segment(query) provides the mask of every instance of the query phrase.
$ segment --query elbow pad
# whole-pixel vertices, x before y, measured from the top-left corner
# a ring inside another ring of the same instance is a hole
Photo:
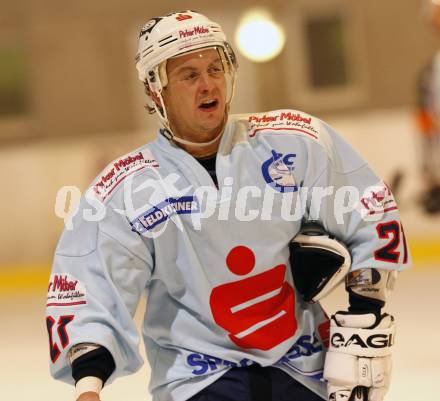
[[[316,302],[325,296],[339,284],[345,277],[348,272],[351,265],[351,257],[349,252],[344,245],[326,232],[322,227],[315,223],[311,223],[304,226],[298,234],[293,239],[290,244],[290,258],[293,280],[296,288],[306,302]]]

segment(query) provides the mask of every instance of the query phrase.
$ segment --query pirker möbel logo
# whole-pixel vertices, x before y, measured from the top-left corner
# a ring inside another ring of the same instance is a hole
[[[262,168],[262,173],[265,180],[272,188],[279,192],[294,192],[299,190],[293,175],[294,165],[294,161],[297,155],[292,153],[285,154],[279,153],[272,149],[272,157],[263,163]]]

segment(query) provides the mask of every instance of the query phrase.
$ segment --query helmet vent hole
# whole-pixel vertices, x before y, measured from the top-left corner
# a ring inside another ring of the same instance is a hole
[[[158,46],[161,47],[167,45],[173,42],[178,40],[178,38],[173,38],[167,42],[162,43]]]
[[[146,48],[142,51],[142,55],[145,55],[151,53],[152,49],[153,51],[153,47],[152,45]]]
[[[162,42],[168,40],[166,39],[172,38],[172,35],[170,35],[166,37],[159,40],[158,42]]]

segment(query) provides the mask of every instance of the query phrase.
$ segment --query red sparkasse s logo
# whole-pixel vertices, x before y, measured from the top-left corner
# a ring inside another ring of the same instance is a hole
[[[183,21],[189,19],[193,18],[192,17],[192,16],[185,14],[179,14],[176,16],[176,20],[179,21]]]
[[[210,296],[210,305],[214,320],[221,327],[226,330],[231,341],[242,348],[250,348],[264,350],[272,349],[293,336],[297,328],[297,323],[295,315],[295,294],[291,285],[285,281],[286,264],[280,264],[261,273],[214,287]],[[237,246],[230,251],[226,259],[227,268],[236,275],[245,276],[253,271],[255,264],[255,256],[252,250],[244,246]]]

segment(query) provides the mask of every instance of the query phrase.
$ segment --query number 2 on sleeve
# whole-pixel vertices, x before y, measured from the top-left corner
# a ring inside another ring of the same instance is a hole
[[[379,238],[384,239],[389,239],[389,242],[384,246],[375,251],[374,254],[375,259],[391,263],[399,263],[401,253],[398,249],[402,239],[403,241],[403,259],[402,263],[407,263],[408,257],[407,246],[402,224],[394,220],[385,223],[381,223],[376,226],[376,230]]]

